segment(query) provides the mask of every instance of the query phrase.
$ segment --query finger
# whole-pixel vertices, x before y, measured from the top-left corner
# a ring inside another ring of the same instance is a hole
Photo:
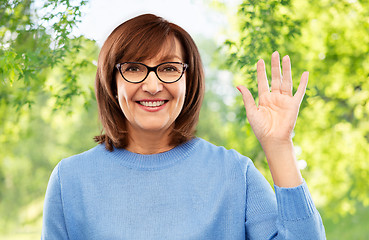
[[[269,92],[269,86],[266,74],[265,68],[265,64],[263,60],[261,58],[257,63],[257,74],[258,88],[258,92],[259,98],[263,93],[268,92]]]
[[[250,116],[253,112],[257,111],[257,107],[255,103],[254,99],[250,91],[245,87],[241,85],[236,88],[241,92],[242,96],[246,111],[247,116]]]
[[[291,66],[290,59],[288,55],[287,55],[283,57],[282,61],[283,77],[281,87],[281,93],[290,96],[292,96],[292,81],[291,70]]]
[[[299,103],[300,105],[302,101],[305,94],[308,82],[309,72],[304,72],[302,75],[297,91],[294,96]]]
[[[272,55],[271,64],[271,71],[272,75],[271,88],[272,92],[276,92],[280,93],[281,80],[280,61],[279,54],[276,50]]]

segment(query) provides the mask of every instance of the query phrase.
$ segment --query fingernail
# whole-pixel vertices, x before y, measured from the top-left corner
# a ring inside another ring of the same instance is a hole
[[[238,89],[241,94],[242,94],[241,90],[240,90],[239,86],[235,87]]]

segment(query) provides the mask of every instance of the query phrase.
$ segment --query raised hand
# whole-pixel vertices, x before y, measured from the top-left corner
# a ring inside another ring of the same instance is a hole
[[[297,167],[295,155],[293,149],[292,134],[297,118],[301,102],[304,96],[308,80],[308,72],[303,72],[297,92],[293,96],[292,89],[291,66],[289,57],[285,56],[282,60],[283,75],[281,74],[280,65],[280,61],[278,52],[273,52],[271,61],[272,71],[271,91],[270,92],[265,70],[265,65],[263,60],[259,60],[257,64],[257,74],[259,102],[257,106],[251,93],[246,87],[242,86],[237,87],[242,94],[248,120],[255,134],[262,146],[267,157],[268,162],[275,184],[279,186],[296,186],[302,182],[302,177]]]
[[[242,93],[248,119],[253,130],[256,136],[262,145],[272,143],[276,144],[285,142],[292,141],[292,133],[297,119],[299,108],[305,92],[308,80],[308,72],[303,73],[298,89],[294,96],[292,94],[292,87],[291,66],[289,57],[285,56],[282,61],[283,75],[281,75],[279,55],[277,51],[272,54],[272,59],[271,63],[272,67],[272,71],[271,91],[269,91],[269,86],[265,70],[265,65],[263,60],[259,60],[257,64],[257,75],[258,85],[259,103],[257,107],[249,90],[243,86],[239,86],[237,87]]]

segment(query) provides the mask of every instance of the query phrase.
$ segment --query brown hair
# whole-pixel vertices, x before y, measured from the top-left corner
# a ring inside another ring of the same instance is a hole
[[[191,36],[184,30],[180,27],[160,17],[150,14],[144,14],[131,19],[123,23],[113,30],[103,45],[99,55],[98,62],[95,85],[95,90],[99,113],[99,117],[103,127],[101,135],[94,137],[95,141],[101,144],[104,143],[107,150],[112,151],[113,147],[118,148],[125,148],[128,144],[128,134],[126,124],[126,119],[122,111],[116,98],[117,91],[116,80],[116,70],[115,65],[123,60],[132,60],[139,61],[152,58],[159,53],[167,40],[177,38],[182,45],[183,53],[183,61],[189,65],[186,71],[186,95],[183,107],[181,112],[175,121],[173,129],[171,133],[171,145],[177,145],[187,141],[194,137],[204,93],[204,75],[203,68],[199,52]]]

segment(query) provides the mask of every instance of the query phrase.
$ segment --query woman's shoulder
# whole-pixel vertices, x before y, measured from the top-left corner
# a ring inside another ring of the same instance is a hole
[[[60,170],[63,170],[71,171],[75,170],[87,168],[96,165],[96,162],[100,161],[105,158],[106,158],[106,154],[107,150],[106,151],[104,144],[100,144],[98,145],[78,154],[70,156],[61,160],[57,165],[56,167],[58,167],[60,172]]]
[[[232,156],[236,158],[242,158],[250,160],[248,157],[244,156],[234,149],[229,149],[223,146],[219,146],[212,143],[206,140],[201,138],[197,138],[199,143],[199,146],[197,146],[203,150],[203,151],[210,152],[217,154],[219,154],[231,157]]]
[[[199,138],[198,151],[195,151],[199,154],[203,154],[207,156],[206,157],[213,160],[217,160],[225,163],[226,164],[235,164],[239,165],[242,169],[244,171],[246,171],[247,166],[252,163],[251,159],[239,153],[237,150],[233,149],[227,149],[226,147],[222,146],[218,146],[208,141],[201,138]]]

